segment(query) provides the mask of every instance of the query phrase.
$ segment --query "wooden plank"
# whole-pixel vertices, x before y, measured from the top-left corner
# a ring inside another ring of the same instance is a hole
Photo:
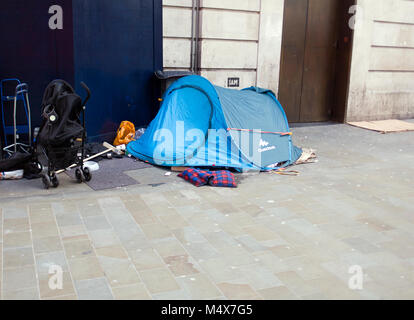
[[[183,172],[188,169],[190,168],[188,167],[171,167],[171,171],[174,172]]]

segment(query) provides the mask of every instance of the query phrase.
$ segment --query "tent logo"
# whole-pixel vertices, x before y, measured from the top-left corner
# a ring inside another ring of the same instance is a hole
[[[269,144],[270,143],[261,139],[260,142],[260,147],[267,147]]]
[[[259,142],[260,148],[258,150],[259,153],[262,153],[268,151],[274,150],[277,148],[274,146],[270,146],[269,148],[269,145],[270,143],[262,139],[260,139],[260,144]]]

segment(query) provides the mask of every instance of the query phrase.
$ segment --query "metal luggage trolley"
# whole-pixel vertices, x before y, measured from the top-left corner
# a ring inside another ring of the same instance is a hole
[[[2,150],[10,156],[19,151],[25,153],[30,154],[32,151],[32,138],[31,117],[30,104],[28,94],[28,85],[19,81],[18,79],[5,79],[0,82],[1,103],[2,120],[5,146]],[[22,102],[27,121],[27,124],[23,125],[17,125],[17,109],[19,100]],[[6,119],[7,112],[6,105],[9,101],[14,103],[13,112],[13,125],[8,125]],[[9,96],[5,94],[5,86],[12,83],[16,84],[15,89],[14,96]],[[28,143],[20,143],[19,140],[21,135],[28,135]],[[9,145],[7,137],[13,135],[14,139],[14,143]]]

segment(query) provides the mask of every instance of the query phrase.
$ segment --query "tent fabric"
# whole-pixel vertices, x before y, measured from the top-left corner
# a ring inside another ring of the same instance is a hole
[[[269,90],[253,87],[239,91],[214,86],[206,79],[200,76],[192,75],[180,79],[173,83],[165,93],[160,111],[141,138],[128,144],[127,152],[135,157],[153,164],[164,166],[213,167],[224,167],[236,169],[240,171],[257,170],[265,171],[293,164],[300,156],[303,151],[293,145],[289,127],[284,110],[273,93]]]

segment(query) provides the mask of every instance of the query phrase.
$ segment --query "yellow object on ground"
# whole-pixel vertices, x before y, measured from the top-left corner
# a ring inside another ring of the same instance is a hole
[[[123,121],[120,125],[120,126],[117,132],[117,136],[115,139],[113,144],[116,146],[127,144],[134,140],[135,134],[135,128],[134,124],[128,121]]]

